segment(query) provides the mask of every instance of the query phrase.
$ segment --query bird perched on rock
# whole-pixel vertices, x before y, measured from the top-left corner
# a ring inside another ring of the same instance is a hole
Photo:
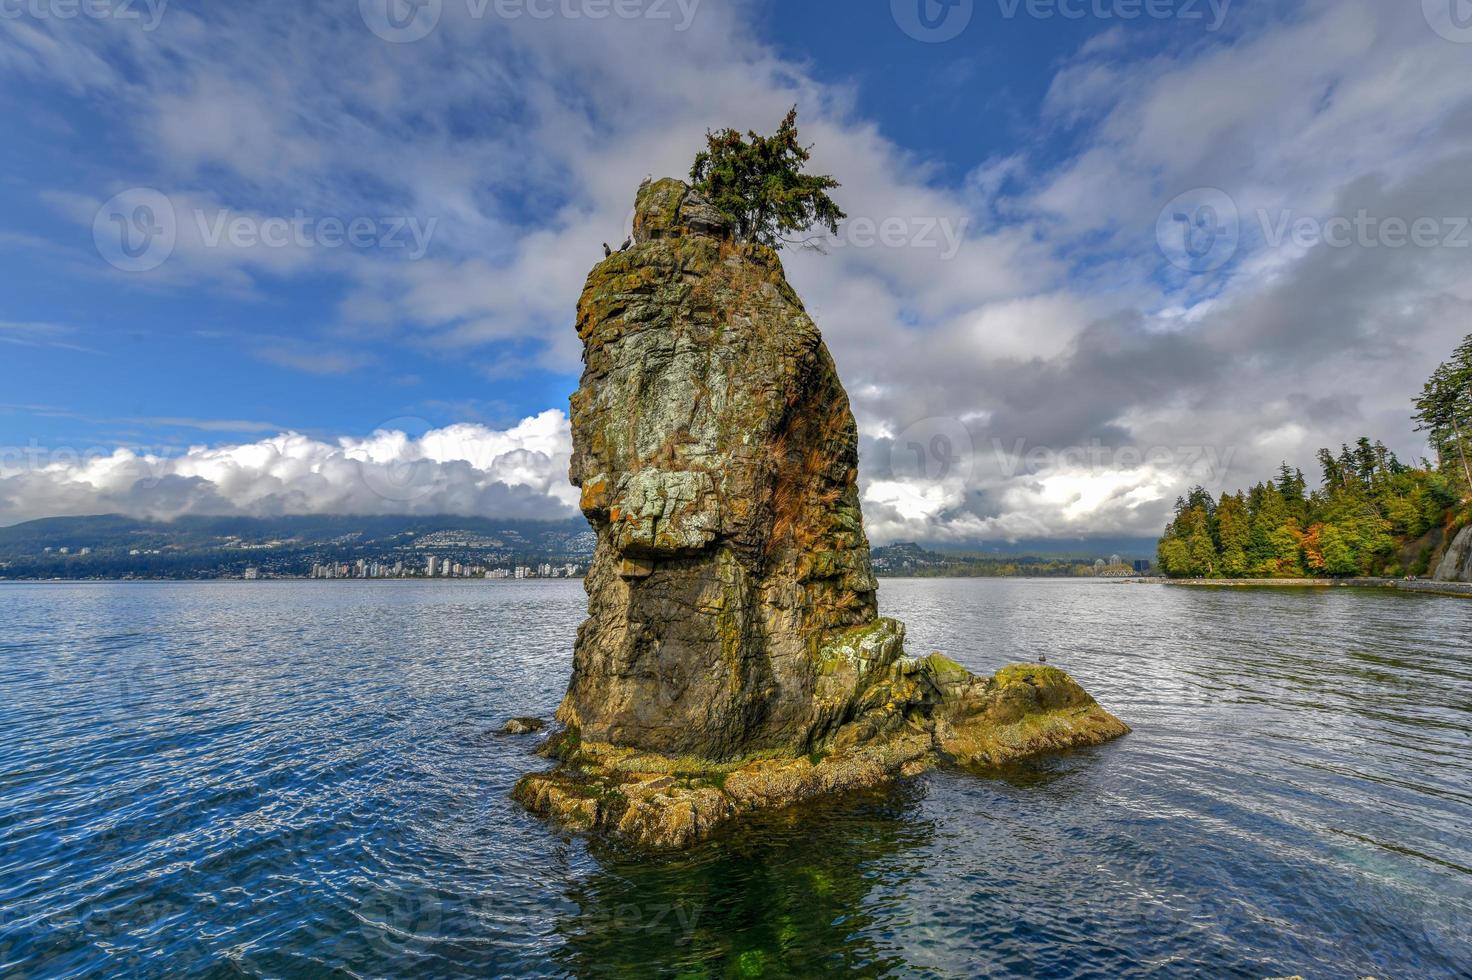
[[[612,251],[609,245],[605,241],[602,245],[605,256],[605,258],[612,256]]]
[[[619,251],[624,251],[628,250],[631,246],[632,242],[631,236],[627,237],[620,247]]]

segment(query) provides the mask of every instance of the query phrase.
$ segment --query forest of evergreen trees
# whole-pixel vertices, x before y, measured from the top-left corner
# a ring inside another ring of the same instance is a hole
[[[1157,547],[1160,571],[1171,577],[1214,577],[1395,576],[1427,574],[1434,544],[1420,540],[1435,528],[1450,528],[1468,521],[1467,501],[1472,485],[1472,470],[1468,464],[1468,424],[1472,419],[1472,339],[1470,335],[1448,361],[1438,368],[1415,403],[1419,431],[1426,431],[1436,459],[1408,467],[1382,444],[1365,438],[1335,454],[1326,448],[1319,453],[1322,484],[1311,492],[1302,471],[1283,464],[1277,477],[1235,494],[1223,493],[1217,500],[1199,486],[1177,501],[1176,511]]]

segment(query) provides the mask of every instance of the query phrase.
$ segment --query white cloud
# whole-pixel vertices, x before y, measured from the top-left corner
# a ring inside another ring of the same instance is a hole
[[[184,514],[492,514],[505,517],[564,518],[576,515],[577,494],[566,479],[572,443],[565,414],[551,409],[502,431],[475,424],[459,424],[411,435],[393,424],[364,437],[344,437],[329,443],[289,431],[252,443],[193,447],[180,454],[122,449],[110,451],[0,447],[0,526],[38,517],[111,513],[164,520]]]

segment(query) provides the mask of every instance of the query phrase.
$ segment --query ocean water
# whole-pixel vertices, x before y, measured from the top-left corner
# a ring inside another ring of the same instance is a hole
[[[989,777],[939,770],[884,792],[847,797],[747,824],[685,854],[651,860],[548,828],[507,799],[516,777],[546,763],[530,753],[535,740],[491,734],[509,715],[551,715],[565,684],[584,599],[579,582],[64,584],[0,585],[0,974],[7,976],[816,976],[841,972],[890,976],[1423,978],[1472,976],[1472,601],[1352,590],[1208,590],[1108,583],[998,580],[883,580],[881,609],[908,622],[912,654],[940,650],[978,671],[1045,653],[1136,729],[1128,738]]]

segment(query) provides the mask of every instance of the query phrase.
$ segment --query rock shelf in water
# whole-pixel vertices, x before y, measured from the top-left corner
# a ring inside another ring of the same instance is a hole
[[[564,728],[543,747],[560,767],[522,778],[514,793],[525,806],[568,827],[595,831],[649,848],[686,847],[740,814],[913,775],[940,760],[993,766],[1044,751],[1099,743],[1129,731],[1061,670],[1021,664],[981,678],[938,654],[921,659],[904,656],[904,626],[877,616],[876,588],[857,495],[857,429],[834,363],[771,248],[733,241],[720,214],[682,182],[668,179],[642,185],[636,203],[633,247],[603,260],[590,275],[577,308],[586,369],[572,401],[572,478],[598,542],[588,576],[589,617],[578,631],[571,682],[557,716]]]

